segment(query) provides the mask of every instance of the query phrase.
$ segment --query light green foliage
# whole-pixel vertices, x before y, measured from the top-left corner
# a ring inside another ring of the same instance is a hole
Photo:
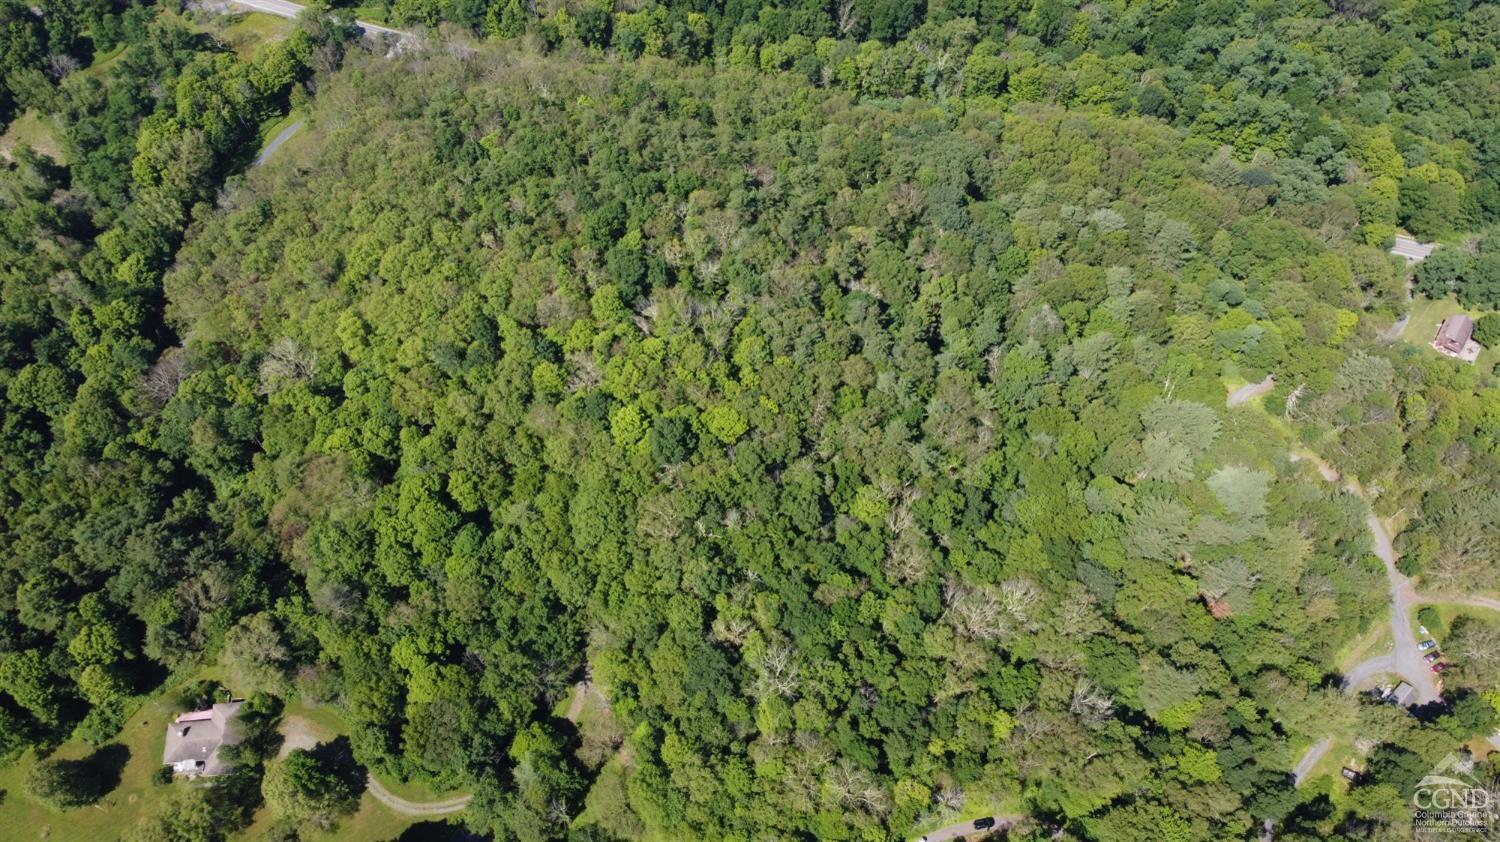
[[[747,422],[734,408],[723,405],[716,405],[704,410],[700,417],[703,424],[707,431],[725,444],[731,444],[743,436],[749,428]]]
[[[0,663],[3,751],[113,732],[137,683],[217,659],[229,687],[328,700],[349,721],[352,758],[388,776],[474,792],[470,828],[497,838],[911,838],[918,824],[991,798],[1089,839],[1246,839],[1271,820],[1282,836],[1403,835],[1405,779],[1487,722],[1470,701],[1420,721],[1323,686],[1388,596],[1355,499],[1285,461],[1289,448],[1312,448],[1367,487],[1381,514],[1408,513],[1401,560],[1424,588],[1495,587],[1500,403],[1488,373],[1376,341],[1403,301],[1402,270],[1383,250],[1391,230],[1483,225],[1497,213],[1488,101],[1446,97],[1489,73],[1490,8],[1358,10],[1271,4],[1239,18],[1218,4],[1008,3],[985,9],[879,2],[704,14],[673,2],[633,8],[416,1],[388,5],[394,22],[465,26],[527,41],[491,52],[366,55],[338,21],[314,21],[244,61],[197,39],[158,8],[100,5],[69,32],[62,3],[7,30],[25,66],[3,81],[48,112],[70,147],[66,173],[22,153],[1,175],[0,538],[12,617]],[[358,783],[321,752],[271,763],[274,701],[260,702],[234,779],[167,800],[134,838],[217,839],[247,823],[257,791],[290,828],[327,826],[350,807]],[[1383,741],[1369,783],[1332,802],[1306,801],[1288,782],[1291,748],[1358,725]],[[1486,241],[1435,253],[1418,286],[1488,301],[1498,265]],[[116,70],[52,83],[25,39],[40,26],[56,56],[84,39],[128,38]],[[257,130],[316,66],[304,138],[240,178]],[[1224,383],[1276,373],[1265,407],[1224,407]],[[1450,690],[1491,679],[1481,654],[1450,671]],[[577,692],[585,703],[576,728],[554,717]],[[1452,644],[1482,650],[1488,637],[1460,626]]]
[[[1207,483],[1221,504],[1231,515],[1246,519],[1258,519],[1264,516],[1267,510],[1266,496],[1273,478],[1267,473],[1239,466],[1224,466],[1209,477]]]

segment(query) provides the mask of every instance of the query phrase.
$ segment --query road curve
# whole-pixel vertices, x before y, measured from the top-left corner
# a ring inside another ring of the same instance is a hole
[[[472,795],[466,795],[435,802],[414,802],[398,797],[385,788],[374,775],[367,775],[367,789],[374,798],[398,814],[410,817],[433,817],[455,813],[467,808],[472,799]]]
[[[1396,558],[1390,537],[1372,509],[1367,515],[1367,525],[1374,540],[1376,554],[1385,565],[1392,592],[1391,624],[1395,642],[1393,655],[1392,670],[1417,689],[1419,703],[1425,704],[1438,701],[1441,695],[1431,670],[1424,660],[1411,624],[1411,613],[1418,601],[1416,593],[1408,578],[1397,569],[1395,562]]]

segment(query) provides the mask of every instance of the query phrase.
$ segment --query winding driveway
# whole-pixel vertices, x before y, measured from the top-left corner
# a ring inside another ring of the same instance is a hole
[[[398,814],[409,817],[432,817],[446,815],[464,810],[472,800],[472,795],[466,795],[435,802],[414,802],[398,797],[385,788],[373,775],[368,775],[366,781],[367,789],[374,798]]]
[[[1421,600],[1410,581],[1396,566],[1396,556],[1391,538],[1356,481],[1348,479],[1343,486],[1344,490],[1358,497],[1366,506],[1366,525],[1371,535],[1374,551],[1384,564],[1391,595],[1389,619],[1394,642],[1392,651],[1363,661],[1348,671],[1343,682],[1344,692],[1353,692],[1378,675],[1394,673],[1416,689],[1416,703],[1426,704],[1441,700],[1441,693],[1429,667],[1423,659],[1411,624],[1411,613]],[[1300,783],[1331,747],[1331,737],[1326,737],[1308,748],[1292,770],[1296,781]],[[1338,482],[1341,478],[1338,471],[1311,452],[1294,452],[1288,455],[1291,462],[1310,461],[1326,482]],[[1254,391],[1274,380],[1268,376],[1267,381],[1242,388],[1229,395],[1228,406],[1235,406],[1249,399]],[[1484,597],[1467,597],[1452,601],[1500,610],[1500,601]]]

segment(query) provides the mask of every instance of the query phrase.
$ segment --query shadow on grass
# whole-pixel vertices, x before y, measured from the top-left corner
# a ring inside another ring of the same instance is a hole
[[[480,842],[487,838],[471,832],[460,823],[445,821],[424,821],[410,826],[390,842]]]

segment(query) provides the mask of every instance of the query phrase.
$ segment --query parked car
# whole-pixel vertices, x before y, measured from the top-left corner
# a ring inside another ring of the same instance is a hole
[[[993,828],[996,823],[995,817],[984,817],[974,821],[973,826],[975,830],[987,830]]]
[[[1449,664],[1440,662],[1432,664],[1431,668],[1434,673],[1441,673],[1445,671],[1449,668]]]
[[[1426,651],[1438,646],[1435,640],[1427,639],[1419,642],[1418,647],[1420,651]]]
[[[1430,664],[1436,662],[1440,656],[1440,653],[1436,652],[1431,652],[1424,656],[1425,661]]]

